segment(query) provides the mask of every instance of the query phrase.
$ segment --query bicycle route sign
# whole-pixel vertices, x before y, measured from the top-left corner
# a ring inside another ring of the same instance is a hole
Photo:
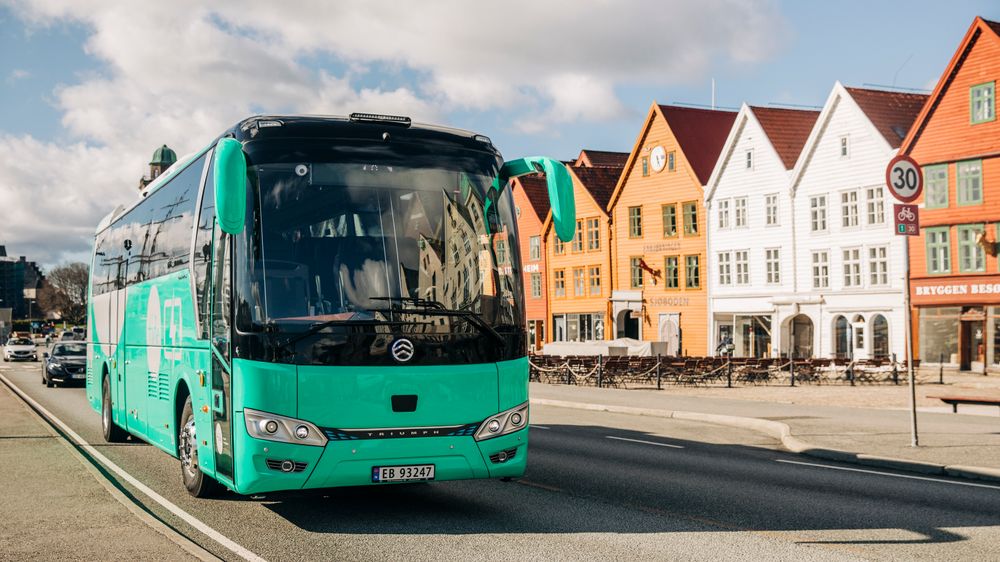
[[[895,234],[903,236],[919,236],[919,218],[917,205],[911,204],[894,204],[893,208],[893,212],[895,219]]]
[[[920,168],[916,161],[907,155],[898,155],[889,162],[886,172],[886,185],[894,197],[903,203],[912,203],[921,195],[923,187],[923,176]]]

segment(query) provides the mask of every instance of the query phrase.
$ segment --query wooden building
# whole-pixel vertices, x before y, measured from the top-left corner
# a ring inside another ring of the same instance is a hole
[[[948,369],[1000,373],[1000,264],[997,259],[997,242],[1000,229],[1000,123],[996,115],[996,89],[1000,74],[1000,23],[975,18],[898,152],[911,156],[923,167],[924,183],[920,215],[920,236],[910,241],[911,300],[916,352],[923,368],[937,369],[942,361]]]
[[[528,334],[528,345],[530,350],[537,351],[545,341],[548,312],[546,293],[546,274],[545,255],[542,232],[542,226],[550,211],[550,206],[545,177],[540,175],[517,177],[511,182],[518,228],[524,290],[525,294],[525,312]]]
[[[622,167],[602,166],[598,167],[568,166],[573,182],[577,217],[575,238],[569,243],[562,243],[555,235],[550,213],[542,228],[545,245],[547,272],[548,308],[551,320],[547,341],[569,341],[576,342],[611,339],[613,336],[607,328],[607,305],[611,284],[611,256],[607,207],[611,194],[622,171]]]
[[[709,352],[706,265],[706,229],[703,187],[707,182],[736,116],[735,112],[662,105],[653,102],[607,208],[611,218],[612,278],[610,311],[614,331],[609,337],[626,337],[666,343],[667,354],[701,355]]]

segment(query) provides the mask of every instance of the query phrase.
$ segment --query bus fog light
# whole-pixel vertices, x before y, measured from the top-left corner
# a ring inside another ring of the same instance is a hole
[[[487,428],[491,433],[495,433],[499,431],[501,427],[499,420],[494,419],[487,424]]]
[[[293,471],[295,467],[294,468],[294,463],[290,460],[285,460],[281,462],[280,467],[281,471],[288,473]]]
[[[298,425],[295,429],[295,436],[299,439],[306,439],[309,435],[309,429],[304,425]]]

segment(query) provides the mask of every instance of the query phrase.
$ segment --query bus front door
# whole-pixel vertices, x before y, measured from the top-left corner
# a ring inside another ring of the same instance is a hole
[[[234,481],[231,373],[232,284],[232,237],[224,233],[216,225],[214,245],[215,252],[212,267],[213,288],[212,294],[211,349],[212,360],[211,381],[212,435],[216,475]]]

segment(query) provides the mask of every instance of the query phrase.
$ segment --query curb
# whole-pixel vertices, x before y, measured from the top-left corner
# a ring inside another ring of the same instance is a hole
[[[35,416],[49,432],[57,438],[76,460],[80,462],[84,467],[105,490],[131,513],[154,531],[163,536],[193,557],[206,562],[218,561],[220,558],[187,537],[166,523],[147,511],[135,501],[131,499],[104,476],[92,460],[88,458],[68,439],[54,427],[48,418],[39,412],[26,400],[21,390],[4,376],[0,375],[0,380],[20,402],[30,415]]]
[[[977,480],[1000,481],[1000,469],[960,465],[947,465],[819,447],[792,435],[790,426],[782,422],[757,418],[649,408],[642,408],[535,398],[530,398],[530,404],[614,413],[694,421],[729,427],[747,429],[778,439],[785,450],[794,453],[822,459],[872,467],[893,469],[932,475],[950,476]]]

